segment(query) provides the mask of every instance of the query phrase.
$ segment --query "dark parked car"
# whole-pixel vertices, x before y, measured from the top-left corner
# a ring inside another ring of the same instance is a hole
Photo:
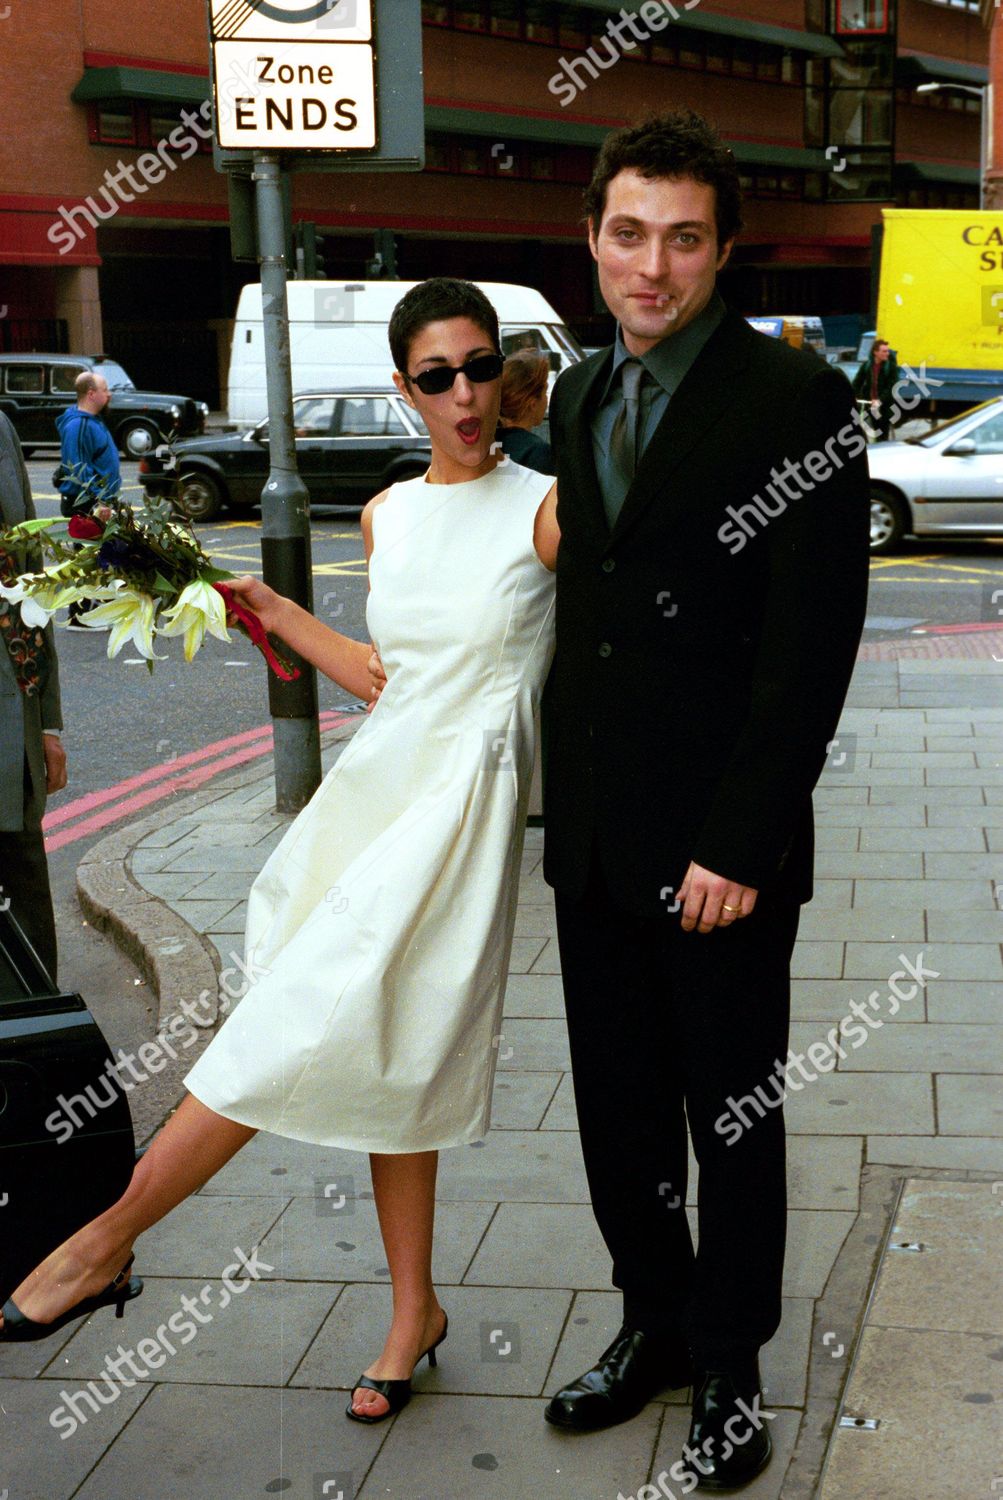
[[[425,473],[432,445],[420,417],[393,388],[359,387],[301,393],[294,399],[293,414],[298,468],[313,503],[339,505],[357,509],[390,483]],[[249,507],[259,504],[269,470],[268,425],[264,420],[246,432],[213,435],[170,444],[170,457],[159,452],[148,455],[140,462],[139,480],[151,494],[173,495],[180,510],[192,520],[210,521],[224,506]]]
[[[69,406],[76,404],[75,379],[86,369],[105,377],[112,395],[104,416],[121,452],[136,459],[166,440],[203,433],[208,412],[207,404],[185,397],[137,390],[120,364],[104,356],[0,353],[0,409],[12,420],[26,458],[35,447],[57,445],[56,418]]]

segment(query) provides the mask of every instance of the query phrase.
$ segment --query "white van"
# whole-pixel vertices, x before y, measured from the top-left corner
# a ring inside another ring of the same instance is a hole
[[[380,382],[389,386],[393,367],[387,336],[389,318],[396,303],[417,282],[307,280],[287,283],[293,391]],[[508,355],[522,348],[537,348],[551,360],[552,380],[562,369],[583,359],[584,353],[555,310],[537,290],[519,284],[477,283],[498,312],[503,354]],[[228,415],[240,427],[254,424],[267,414],[261,285],[253,282],[241,290],[232,342],[228,381]]]

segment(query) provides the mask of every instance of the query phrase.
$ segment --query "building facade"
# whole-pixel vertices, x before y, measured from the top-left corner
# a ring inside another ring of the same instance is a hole
[[[605,132],[651,112],[686,104],[715,120],[739,161],[746,193],[746,228],[725,278],[726,296],[745,313],[868,314],[872,231],[883,205],[967,207],[978,205],[981,91],[988,84],[990,37],[977,0],[741,0],[632,0],[628,10],[615,0],[424,0],[423,15],[427,164],[421,174],[297,174],[292,185],[293,218],[316,224],[323,270],[332,278],[365,276],[377,231],[392,231],[401,279],[447,274],[530,283],[543,291],[585,343],[605,341],[611,328],[597,292],[581,220],[581,192]],[[213,168],[208,113],[207,33],[204,0],[150,7],[135,0],[11,0],[0,23],[7,125],[0,149],[0,347],[102,351],[120,358],[138,383],[183,391],[218,406],[237,294],[256,268],[231,260],[226,180]]]

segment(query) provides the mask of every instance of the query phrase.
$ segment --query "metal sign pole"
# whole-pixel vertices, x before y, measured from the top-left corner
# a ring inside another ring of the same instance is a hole
[[[292,415],[292,381],[286,281],[287,214],[283,189],[290,172],[360,172],[421,170],[424,163],[421,0],[245,0],[208,0],[207,11],[214,108],[214,161],[218,170],[233,173],[229,191],[233,253],[260,261],[271,470],[262,495],[262,558],[265,583],[313,612],[308,493],[297,471]],[[299,811],[321,780],[316,672],[296,656],[301,677],[289,684],[269,675],[269,698],[274,730],[276,810]],[[257,227],[254,247],[249,224],[252,200]],[[243,185],[250,170],[253,198]]]
[[[312,580],[308,491],[298,473],[293,425],[291,365],[285,264],[286,232],[279,153],[255,152],[253,175],[256,198],[268,412],[270,459],[269,477],[262,493],[262,557],[264,582],[312,612]],[[321,781],[316,669],[294,656],[302,675],[289,684],[269,673],[269,703],[273,720],[276,811],[296,812],[306,804]]]

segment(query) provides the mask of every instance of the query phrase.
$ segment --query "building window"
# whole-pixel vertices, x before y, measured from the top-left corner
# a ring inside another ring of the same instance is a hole
[[[492,35],[517,39],[521,36],[522,26],[522,8],[520,0],[491,0],[490,31]]]
[[[487,0],[454,0],[453,9],[453,24],[457,29],[481,32],[487,31]]]
[[[838,35],[887,34],[890,28],[889,0],[835,0],[836,10],[836,31]]]
[[[584,12],[574,7],[562,6],[560,10],[558,28],[558,41],[560,46],[583,49],[589,45],[589,32],[587,19]]]
[[[457,158],[458,169],[461,174],[476,175],[486,175],[487,169],[483,145],[476,145],[460,145],[458,149]]]
[[[424,24],[432,26],[447,27],[451,25],[451,17],[449,0],[422,0],[422,20]]]
[[[558,25],[558,15],[556,7],[552,4],[536,3],[532,0],[527,0],[524,9],[524,39],[540,44],[554,45],[557,41]]]
[[[678,63],[681,68],[702,69],[704,65],[704,47],[703,40],[698,37],[686,37],[678,43]]]
[[[96,108],[92,111],[90,123],[90,139],[92,143],[115,145],[138,145],[136,114],[135,105],[127,103],[116,107]]]
[[[449,172],[453,170],[452,149],[449,143],[432,137],[426,138],[425,170],[435,172]]]

